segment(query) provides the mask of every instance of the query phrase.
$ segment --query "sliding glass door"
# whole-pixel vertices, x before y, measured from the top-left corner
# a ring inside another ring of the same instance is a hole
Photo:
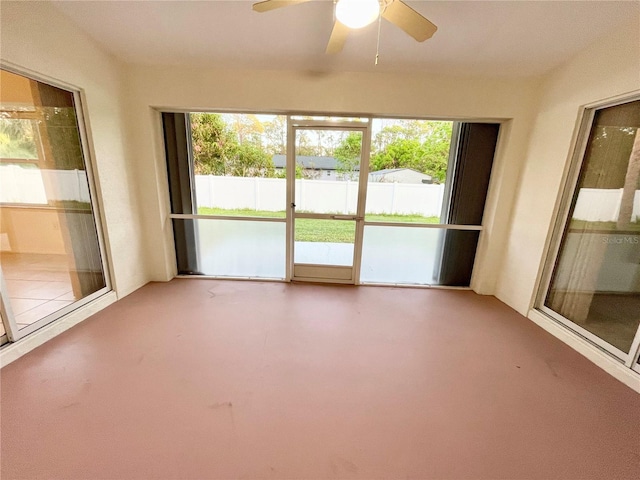
[[[539,302],[540,309],[620,359],[629,367],[636,365],[640,338],[640,99],[587,111],[582,133],[582,147],[577,150],[562,213],[563,224],[558,226]]]
[[[92,189],[85,158],[81,125],[77,115],[77,94],[6,70],[0,70],[2,89],[0,96],[0,277],[3,325],[0,337],[10,341],[17,340],[108,291],[108,282],[91,193]]]

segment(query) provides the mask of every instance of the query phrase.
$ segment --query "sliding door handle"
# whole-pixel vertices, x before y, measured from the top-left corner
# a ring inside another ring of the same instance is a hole
[[[357,217],[353,215],[333,215],[332,218],[338,220],[358,220],[358,217]]]

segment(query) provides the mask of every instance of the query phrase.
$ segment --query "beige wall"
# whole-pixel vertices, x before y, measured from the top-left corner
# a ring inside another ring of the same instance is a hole
[[[255,111],[291,111],[376,114],[461,119],[505,119],[505,124],[501,136],[485,220],[485,228],[480,245],[474,287],[480,293],[493,293],[512,204],[533,117],[532,112],[537,99],[537,81],[450,77],[442,77],[420,74],[386,74],[344,73],[321,76],[292,72],[260,71],[223,71],[196,69],[136,67],[130,69],[128,102],[132,123],[136,125],[136,134],[132,141],[137,161],[144,166],[145,175],[139,178],[146,208],[145,227],[147,231],[153,279],[166,280],[174,275],[174,255],[168,211],[166,177],[160,132],[159,114],[151,107],[195,109],[233,109]]]
[[[140,222],[141,214],[136,182],[138,177],[132,157],[127,154],[127,145],[125,135],[125,105],[123,101],[123,70],[120,64],[104,52],[55,8],[45,2],[2,2],[0,19],[1,23],[0,52],[3,65],[12,65],[27,73],[32,72],[82,89],[88,117],[86,122],[91,135],[103,214],[106,221],[107,246],[112,263],[113,280],[119,296],[125,295],[145,284],[149,279],[146,270],[144,236]]]
[[[55,9],[45,3],[3,3],[2,22],[2,59],[18,66],[81,87],[85,92],[108,238],[116,284],[120,292],[127,293],[150,280],[168,280],[175,274],[175,264],[168,210],[166,179],[158,113],[151,107],[205,109],[229,109],[263,111],[290,111],[375,114],[460,119],[492,119],[504,121],[484,223],[486,229],[481,238],[473,287],[481,293],[493,293],[514,198],[537,98],[538,80],[449,77],[420,74],[394,74],[348,73],[316,75],[297,72],[255,71],[232,71],[124,66],[106,54]]]
[[[79,87],[84,91],[111,257],[117,289],[123,295],[151,280],[167,280],[174,275],[174,255],[168,211],[167,190],[158,108],[215,109],[375,114],[460,119],[494,119],[504,121],[484,221],[486,228],[479,247],[473,286],[479,292],[495,295],[524,314],[529,307],[580,106],[639,88],[638,22],[616,31],[543,79],[515,79],[448,77],[424,74],[347,73],[314,75],[298,72],[254,71],[229,71],[122,65],[103,51],[49,3],[2,2],[2,59],[11,64]]]
[[[20,208],[2,207],[0,214],[0,232],[6,233],[11,253],[28,253],[65,255],[66,253],[59,213],[55,210],[43,208]]]
[[[2,88],[0,91],[0,102],[4,104],[14,104],[32,106],[34,102],[31,86],[31,82],[26,78],[4,71],[0,71],[0,85]]]
[[[547,76],[542,86],[542,94],[531,136],[531,144],[526,154],[525,165],[511,222],[511,229],[505,249],[503,263],[495,294],[500,299],[525,315],[531,306],[545,246],[554,216],[554,210],[562,185],[563,177],[568,161],[579,113],[582,106],[640,89],[640,22],[635,19],[627,25],[612,32],[579,54],[569,62]]]

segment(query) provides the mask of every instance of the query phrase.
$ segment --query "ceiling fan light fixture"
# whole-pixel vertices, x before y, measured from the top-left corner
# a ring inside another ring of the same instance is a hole
[[[336,10],[335,12],[337,20],[349,28],[356,29],[364,27],[370,24],[376,20],[380,13],[380,4],[379,0],[339,0],[336,5]]]

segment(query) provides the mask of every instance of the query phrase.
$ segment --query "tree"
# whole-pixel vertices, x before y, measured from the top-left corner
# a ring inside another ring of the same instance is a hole
[[[275,116],[275,118],[271,121],[264,123],[264,134],[266,142],[265,149],[271,155],[286,155],[287,135],[286,117],[282,116]]]
[[[250,143],[257,146],[262,146],[262,136],[265,131],[265,127],[254,114],[226,114],[225,117],[227,125],[229,125],[237,135],[238,142],[241,144]]]
[[[298,162],[295,167],[295,179],[310,178],[308,171]],[[277,178],[286,179],[286,168],[281,171],[276,171],[272,177]]]
[[[307,131],[305,130],[298,130],[296,134],[296,155],[303,156],[314,156],[318,155],[318,151],[317,147],[312,144],[312,141]]]
[[[371,170],[376,171],[386,169],[409,168],[422,171],[420,163],[423,155],[422,146],[419,141],[410,139],[398,138],[386,146],[384,150],[375,153],[371,158]]]
[[[438,183],[445,182],[451,139],[452,122],[420,121],[408,121],[402,123],[386,126],[377,134],[374,143],[378,148],[371,156],[370,166],[372,171],[396,168],[410,168],[429,175]]]
[[[238,144],[237,139],[233,131],[228,128],[221,115],[212,113],[194,113],[190,115],[192,136],[192,142],[195,170],[195,174],[223,175],[227,175],[227,166]]]
[[[275,173],[275,168],[271,156],[269,155],[259,147],[249,143],[239,144],[234,153],[232,167],[232,176],[253,177],[273,177]]]
[[[336,170],[338,173],[351,180],[356,180],[358,174],[361,156],[362,138],[362,133],[351,132],[334,151],[334,156],[337,161],[337,166]]]
[[[440,183],[444,182],[446,178],[451,143],[452,129],[453,125],[452,122],[428,122],[425,131],[425,135],[422,142],[422,157],[420,165],[420,171],[429,175],[436,181]]]
[[[623,229],[628,228],[631,222],[633,213],[636,190],[640,187],[640,129],[637,129],[635,134],[633,147],[630,155],[621,201],[618,219],[617,220],[617,229]]]
[[[33,127],[31,121],[0,118],[0,157],[5,158],[27,158],[29,159],[38,158]]]
[[[411,128],[408,122],[403,122],[399,124],[393,124],[385,126],[382,130],[377,133],[373,141],[373,150],[378,152],[382,151],[391,144],[401,139],[415,139],[419,136],[415,128]]]
[[[226,176],[261,177],[273,177],[275,171],[271,156],[255,143],[255,137],[244,131],[246,142],[240,142],[236,131],[229,126],[221,115],[213,113],[195,113],[190,115],[191,123],[193,154],[196,174],[202,174]],[[240,124],[246,126],[246,123]]]

